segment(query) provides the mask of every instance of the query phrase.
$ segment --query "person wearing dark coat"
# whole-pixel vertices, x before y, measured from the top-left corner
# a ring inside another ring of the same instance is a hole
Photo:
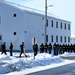
[[[48,46],[49,54],[51,54],[52,47],[51,42]]]
[[[10,45],[9,50],[10,48],[10,56],[12,56],[13,45],[11,41]]]
[[[44,51],[47,53],[48,46],[46,42],[44,46]]]
[[[75,54],[75,44],[73,44],[73,51]]]
[[[65,52],[65,45],[64,44],[62,45],[63,53]]]
[[[68,43],[67,48],[67,52],[70,52],[70,45]]]
[[[22,44],[20,46],[21,51],[20,56],[20,58],[23,52],[24,54],[24,42],[22,42]]]
[[[1,45],[2,51],[1,55],[2,54],[4,53],[6,55],[7,55],[6,50],[6,43],[4,42],[5,43]]]
[[[62,46],[63,45],[59,44],[59,54],[62,54]]]
[[[54,55],[57,55],[57,44],[55,42],[53,46],[54,51]]]
[[[44,53],[44,47],[43,42],[40,46],[40,53]]]
[[[36,55],[37,55],[38,49],[38,45],[36,44],[33,45],[34,55],[34,60]]]
[[[71,43],[71,45],[70,48],[71,46],[70,52],[74,51],[73,50],[73,45]]]

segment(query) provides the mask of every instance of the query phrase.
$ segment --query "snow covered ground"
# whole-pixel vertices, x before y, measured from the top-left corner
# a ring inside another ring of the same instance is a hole
[[[17,75],[15,74],[22,75],[34,72],[47,69],[50,68],[52,68],[60,66],[67,64],[69,64],[75,62],[75,61],[71,60],[64,60],[60,58],[60,54],[59,56],[54,56],[46,53],[38,54],[35,58],[34,60],[33,53],[25,53],[29,56],[31,57],[23,58],[15,58],[20,55],[18,54],[20,53],[13,53],[13,57],[10,56],[8,52],[7,55],[5,55],[3,54],[2,56],[0,52],[0,75],[12,75],[14,74]],[[75,56],[75,53],[67,53],[67,52],[62,55],[63,56]]]
[[[72,57],[75,56],[75,53],[74,52],[70,53],[71,52],[66,52],[60,56],[68,57]]]

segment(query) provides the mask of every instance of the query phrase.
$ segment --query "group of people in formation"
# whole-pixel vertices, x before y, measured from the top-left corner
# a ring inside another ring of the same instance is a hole
[[[2,53],[1,54],[5,53],[3,54],[7,55],[6,50],[6,43],[4,42],[1,46]],[[12,56],[13,45],[11,41],[9,48],[10,50],[10,56]]]
[[[22,53],[24,53],[26,58],[28,56],[26,56],[25,52],[24,47],[25,49],[24,44],[24,42],[22,42],[21,46],[20,44],[20,49],[21,49],[19,57],[21,57]],[[7,55],[6,50],[6,43],[4,42],[1,46],[2,53],[1,54],[5,53],[3,54]],[[10,47],[9,45],[10,52],[10,56],[13,56],[12,51],[13,53],[13,45],[11,41],[10,43]]]
[[[46,42],[45,46],[43,43],[40,45],[40,53],[45,53],[43,52],[51,54],[52,47],[51,42],[48,46]],[[34,46],[33,44],[34,56],[34,60],[36,55],[37,55],[38,51],[38,45],[36,43]]]
[[[54,55],[56,55],[61,54],[65,52],[75,52],[75,44],[71,45],[73,44],[67,44],[69,45],[65,44],[62,44],[64,45],[54,43],[54,45],[52,45],[51,43],[47,44],[46,42],[44,46],[43,42],[40,46],[40,53],[47,53],[51,54],[52,49],[54,53]],[[23,52],[24,53],[26,58],[27,56],[25,53],[25,48],[24,50],[25,46],[23,41],[22,44],[20,46],[21,51],[20,52],[20,56],[19,54],[20,58]],[[6,43],[5,42],[1,45],[2,53],[0,54],[4,54],[3,53],[7,55],[6,50]],[[37,55],[38,51],[38,45],[36,44],[33,45],[34,55],[34,60],[36,55]],[[13,56],[12,52],[13,48],[13,45],[11,41],[10,43],[10,47],[9,45],[10,52],[10,56]]]
[[[67,44],[69,45],[65,44],[58,44],[54,43],[54,45],[50,44],[52,43],[48,44],[46,42],[44,46],[43,42],[40,46],[40,53],[45,53],[43,52],[51,54],[52,49],[54,54],[54,55],[63,54],[65,52],[75,52],[75,44],[71,45],[73,44]],[[36,44],[34,46],[33,44],[34,55],[34,59],[36,55],[37,55],[38,51],[38,45]]]

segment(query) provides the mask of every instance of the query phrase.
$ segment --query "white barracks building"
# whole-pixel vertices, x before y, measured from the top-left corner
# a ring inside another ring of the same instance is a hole
[[[44,12],[43,13],[43,14],[39,12],[39,14],[37,10],[36,10],[24,7],[23,6],[12,3],[2,0],[0,0],[0,44],[3,44],[1,43],[6,42],[6,47],[7,51],[9,48],[10,42],[12,42],[14,46],[14,50],[18,50],[21,48],[19,47],[22,42],[26,43],[25,44],[25,49],[28,50],[32,50],[32,39],[34,36],[37,40],[38,47],[41,43],[44,43],[44,39],[45,35],[44,37],[45,30],[44,17],[45,19]],[[47,17],[47,41],[48,45],[50,43],[55,44],[53,43],[64,44],[69,44],[70,42],[71,30],[70,26],[71,28],[71,22],[69,21],[64,20],[51,15]]]

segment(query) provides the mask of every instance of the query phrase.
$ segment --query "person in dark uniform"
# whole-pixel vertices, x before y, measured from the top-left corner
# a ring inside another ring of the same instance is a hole
[[[47,43],[45,43],[44,48],[45,52],[47,53],[48,46]]]
[[[53,46],[54,51],[54,55],[57,55],[57,50],[56,52],[57,48],[56,50],[57,46],[55,42]]]
[[[0,54],[4,54],[3,53],[6,55],[7,55],[6,50],[6,43],[4,42],[5,43],[1,45],[2,49],[2,53]]]
[[[56,44],[56,55],[58,55],[60,51],[59,48],[60,50],[59,45],[60,44]]]
[[[73,44],[73,51],[75,54],[75,44]]]
[[[62,45],[60,43],[59,48],[59,54],[62,54]]]
[[[24,54],[24,42],[22,42],[22,44],[20,46],[21,51],[20,56],[20,58],[23,52]]]
[[[10,48],[10,56],[12,56],[13,45],[11,41],[10,45],[9,50]]]
[[[73,50],[73,45],[71,43],[71,45],[70,48],[71,46],[70,52],[74,51]]]
[[[70,45],[68,43],[67,48],[67,52],[70,52]]]
[[[33,44],[34,56],[34,60],[36,55],[37,55],[38,49],[38,45],[36,43],[34,46]]]
[[[43,42],[40,46],[40,53],[44,53],[44,47]]]
[[[51,42],[48,46],[49,54],[51,54],[52,47]]]
[[[65,52],[67,52],[67,44],[65,44]]]
[[[63,53],[65,52],[65,45],[64,44],[62,45]]]

